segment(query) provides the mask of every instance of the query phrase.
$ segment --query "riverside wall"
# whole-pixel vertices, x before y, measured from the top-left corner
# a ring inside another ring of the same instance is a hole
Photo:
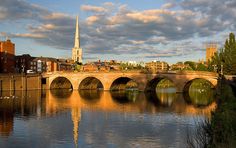
[[[41,89],[42,87],[42,81],[41,83],[42,76],[39,74],[0,74],[0,91],[5,91],[26,90],[32,90]]]

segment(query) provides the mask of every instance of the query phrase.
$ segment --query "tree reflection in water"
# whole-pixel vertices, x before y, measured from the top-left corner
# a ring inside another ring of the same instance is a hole
[[[199,79],[194,81],[189,85],[188,92],[185,92],[184,94],[184,98],[187,103],[194,105],[197,107],[201,107],[210,105],[214,100],[215,96],[215,90],[214,90],[212,85],[208,81]]]
[[[91,103],[93,104],[98,102],[102,96],[103,92],[104,91],[98,90],[79,90],[79,94],[82,100],[89,104]]]
[[[171,87],[167,88],[158,88],[156,92],[157,97],[163,106],[168,106],[168,107],[172,105],[173,102],[176,98],[176,89],[174,87]]]
[[[215,97],[214,96],[215,93],[214,90],[209,91],[205,91],[201,92],[196,89],[197,90],[192,90],[188,92],[184,93],[184,98],[187,103],[194,105],[197,107],[207,106],[211,104],[214,100]]]
[[[121,90],[119,91],[111,91],[111,95],[113,100],[118,103],[123,104],[134,102],[137,100],[139,92],[138,91],[128,90]]]
[[[53,97],[54,96],[55,98],[62,99],[66,99],[70,97],[73,91],[70,89],[52,89],[54,90],[50,90],[50,91]]]

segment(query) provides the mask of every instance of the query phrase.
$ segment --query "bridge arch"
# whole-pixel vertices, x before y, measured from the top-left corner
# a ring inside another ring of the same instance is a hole
[[[103,90],[104,88],[104,84],[103,86],[102,80],[101,82],[98,78],[91,76],[84,78],[80,83],[78,89],[81,90],[96,90],[100,89],[98,90]]]
[[[130,89],[128,88],[133,89],[138,89],[138,83],[133,79],[129,77],[123,76],[125,77],[121,76],[123,77],[119,77],[112,81],[114,82],[111,83],[110,90],[121,90]]]
[[[59,76],[60,77],[56,77],[55,80],[54,78],[50,84],[50,89],[73,89],[73,86],[71,82],[68,78]]]
[[[175,85],[176,88],[176,85],[173,80],[167,77],[156,77],[147,82],[146,86],[145,91],[154,91],[152,92],[156,91],[156,88],[158,84],[159,83],[163,80],[165,80],[165,79],[170,81],[173,85]]]
[[[213,84],[215,83],[213,83],[209,80],[204,78],[195,78],[193,79],[192,79],[188,81],[184,84],[183,91],[184,92],[188,92],[192,83],[197,80],[202,80],[209,84],[211,87],[212,88],[216,89],[214,88],[217,87]]]

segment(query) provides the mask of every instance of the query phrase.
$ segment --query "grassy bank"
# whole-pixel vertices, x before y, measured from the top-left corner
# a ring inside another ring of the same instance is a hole
[[[207,120],[199,124],[195,134],[191,136],[189,132],[188,135],[188,146],[191,147],[198,148],[202,147],[211,148],[235,148],[236,146],[236,98],[232,89],[226,82],[222,82],[221,85],[218,90],[219,94],[217,97],[217,107],[215,111],[213,112],[210,120]]]
[[[210,123],[211,131],[209,147],[224,147],[235,148],[236,146],[236,97],[235,97],[231,87],[227,84],[223,82],[220,88],[220,94],[217,101],[218,106],[216,109],[214,113],[212,113],[212,118]]]

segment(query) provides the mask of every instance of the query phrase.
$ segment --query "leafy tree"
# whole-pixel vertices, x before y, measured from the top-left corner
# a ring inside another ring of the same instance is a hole
[[[223,70],[224,74],[236,74],[236,44],[235,35],[232,33],[229,34],[229,39],[226,39],[225,43],[224,48],[221,49],[220,52],[215,54],[215,55],[210,62],[208,69],[212,70],[214,65],[215,66],[216,66],[219,73],[222,67],[221,65],[223,65]]]
[[[205,65],[201,63],[200,62],[197,66],[196,70],[199,71],[207,71],[208,70],[206,65]]]
[[[82,63],[79,63],[77,62],[73,64],[73,67],[74,71],[80,71],[82,67]]]
[[[196,63],[191,61],[187,61],[183,63],[186,65],[188,64],[192,70],[196,70]]]

